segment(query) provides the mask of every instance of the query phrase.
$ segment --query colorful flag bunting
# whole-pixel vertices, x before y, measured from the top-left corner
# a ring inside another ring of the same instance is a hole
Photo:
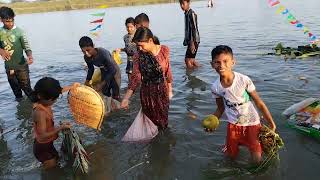
[[[99,19],[94,20],[89,23],[92,24],[98,24],[97,26],[90,30],[90,33],[93,37],[94,36],[98,38],[101,34],[102,30],[101,31],[104,21],[104,17],[106,13],[107,12],[99,12],[91,14],[91,16],[100,17]],[[105,9],[109,6],[105,5],[101,5],[96,8],[100,9]]]
[[[269,5],[272,7],[279,5],[276,11],[277,15],[278,14],[286,15],[288,20],[290,24],[294,25],[298,28],[303,28],[304,35],[305,34],[307,34],[311,41],[311,43],[318,44],[320,44],[320,39],[316,39],[318,38],[306,27],[292,15],[289,11],[285,6],[281,5],[279,0],[268,0]]]

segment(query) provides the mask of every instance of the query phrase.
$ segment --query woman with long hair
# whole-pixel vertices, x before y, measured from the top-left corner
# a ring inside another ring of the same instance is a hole
[[[138,53],[134,55],[133,60],[133,72],[130,78],[127,91],[121,103],[121,108],[128,108],[130,98],[138,86],[141,84],[140,95],[142,111],[154,124],[158,126],[158,129],[165,129],[168,125],[168,120],[169,100],[173,96],[172,91],[172,76],[170,62],[170,55],[169,48],[164,45],[159,45],[155,44],[153,34],[150,29],[143,27],[139,27],[134,36],[133,40],[137,45],[138,49]]]

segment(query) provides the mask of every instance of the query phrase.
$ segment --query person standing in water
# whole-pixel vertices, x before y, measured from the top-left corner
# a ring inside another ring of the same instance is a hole
[[[132,41],[134,35],[136,30],[135,23],[135,21],[133,17],[130,17],[126,19],[125,24],[127,31],[127,33],[123,38],[125,45],[125,47],[116,49],[116,51],[120,53],[122,51],[126,53],[127,55],[127,61],[126,72],[128,75],[128,81],[130,78],[130,74],[132,73],[133,65],[133,56],[137,51],[136,45]]]
[[[99,47],[95,47],[91,38],[86,36],[82,36],[79,41],[79,45],[84,55],[84,59],[87,65],[88,69],[86,80],[84,84],[90,86],[90,81],[94,73],[95,66],[100,68],[101,74],[101,81],[95,88],[96,91],[99,92],[101,91],[105,96],[118,100],[120,99],[121,72],[119,67],[116,63],[109,51],[103,48]]]
[[[33,113],[32,111],[33,127],[34,137],[33,152],[36,159],[42,163],[44,169],[49,169],[54,167],[57,165],[57,161],[59,157],[58,153],[53,144],[58,137],[58,133],[62,130],[70,128],[71,124],[68,122],[64,122],[59,126],[54,125],[52,106],[54,105],[61,94],[68,91],[81,85],[79,83],[75,83],[71,86],[61,87],[59,81],[53,78],[49,77],[44,77],[37,82],[31,95],[33,103]]]
[[[198,27],[197,16],[195,12],[190,8],[190,0],[179,0],[181,9],[184,11],[185,15],[185,35],[183,43],[184,46],[187,46],[187,50],[185,56],[185,63],[188,69],[192,69],[198,67],[199,67],[199,65],[196,61],[195,59],[200,41],[200,37]]]
[[[208,7],[212,8],[213,6],[213,0],[208,0]]]
[[[128,89],[121,103],[121,108],[127,109],[129,104],[129,100],[132,95],[139,85],[141,85],[140,96],[142,111],[154,124],[158,126],[158,129],[165,129],[168,125],[168,121],[169,99],[171,99],[173,95],[172,90],[172,84],[173,80],[172,75],[170,61],[170,54],[169,49],[167,46],[155,44],[153,34],[150,29],[143,27],[139,27],[134,36],[133,40],[137,45],[139,50],[137,54],[133,57],[133,72],[130,78]]]
[[[0,29],[0,54],[4,61],[8,81],[17,101],[22,100],[23,96],[22,91],[31,99],[32,88],[31,87],[29,75],[29,65],[33,63],[33,58],[31,49],[29,43],[23,30],[15,26],[14,19],[15,15],[14,11],[10,8],[5,6],[0,8],[0,15],[3,25]],[[27,58],[24,57],[23,52],[24,50]]]
[[[220,45],[211,50],[211,55],[212,59],[210,63],[213,69],[216,71],[219,76],[212,84],[211,89],[212,96],[215,100],[217,105],[216,111],[212,114],[219,118],[224,114],[226,115],[228,121],[226,143],[224,150],[227,156],[234,159],[239,155],[239,146],[242,145],[247,147],[251,155],[252,162],[256,164],[260,163],[262,159],[262,147],[259,138],[259,134],[261,126],[261,121],[258,109],[268,123],[271,130],[275,132],[276,125],[270,112],[265,104],[258,94],[255,86],[250,78],[243,74],[234,71],[233,69],[236,63],[232,49],[228,46]]]

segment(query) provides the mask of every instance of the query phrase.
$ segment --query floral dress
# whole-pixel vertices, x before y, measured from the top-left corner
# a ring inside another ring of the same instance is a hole
[[[168,46],[161,45],[161,48],[158,55],[154,56],[148,53],[140,51],[133,57],[133,72],[131,76],[128,88],[135,91],[137,87],[141,84],[140,95],[142,111],[159,129],[164,129],[167,127],[168,123],[169,97],[168,96],[168,83],[172,83],[172,76],[170,62],[170,54]]]

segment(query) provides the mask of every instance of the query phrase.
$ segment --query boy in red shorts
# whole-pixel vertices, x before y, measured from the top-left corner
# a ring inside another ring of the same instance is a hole
[[[247,147],[251,153],[251,157],[254,163],[259,163],[261,160],[262,149],[258,137],[260,130],[260,117],[253,104],[259,109],[263,116],[267,121],[271,129],[275,132],[276,126],[270,113],[267,107],[256,92],[254,84],[248,76],[232,71],[235,64],[232,49],[227,46],[221,45],[214,48],[211,53],[212,59],[211,64],[212,66],[220,76],[211,86],[212,95],[216,100],[217,108],[214,114],[219,118],[224,112],[228,119],[226,146],[226,154],[233,159],[237,157],[239,150],[239,145],[243,145]]]

